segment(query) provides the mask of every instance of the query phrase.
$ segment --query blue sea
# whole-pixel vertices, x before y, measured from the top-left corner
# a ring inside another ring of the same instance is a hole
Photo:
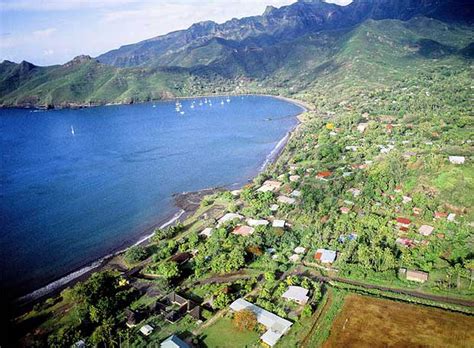
[[[0,109],[1,178],[0,183],[0,273],[1,291],[12,296],[25,295],[85,267],[104,256],[140,240],[147,228],[172,217],[178,211],[173,202],[172,194],[225,185],[229,186],[243,184],[256,175],[277,145],[297,123],[295,116],[303,111],[300,107],[275,98],[256,96],[225,98],[209,98],[210,103],[205,103],[204,98],[181,100],[182,106],[178,112],[174,101],[128,105],[98,107],[86,109],[45,111],[17,109]]]

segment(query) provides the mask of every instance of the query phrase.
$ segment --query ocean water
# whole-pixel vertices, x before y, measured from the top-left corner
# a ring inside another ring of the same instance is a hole
[[[212,105],[205,104],[203,99],[189,100],[181,100],[183,115],[175,111],[175,102],[166,102],[104,107],[76,110],[37,111],[16,109],[0,110],[0,148],[1,154],[0,209],[0,279],[2,292],[14,296],[24,295],[86,266],[106,255],[140,239],[146,228],[173,216],[177,211],[173,204],[172,194],[224,185],[241,184],[252,178],[260,169],[274,148],[297,123],[295,116],[301,112],[301,107],[268,96],[231,97],[229,103],[223,98],[210,98]]]

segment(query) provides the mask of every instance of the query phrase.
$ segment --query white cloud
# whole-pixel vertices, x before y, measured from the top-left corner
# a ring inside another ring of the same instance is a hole
[[[45,29],[33,31],[32,35],[36,37],[37,38],[45,38],[50,37],[53,33],[57,31],[57,29],[55,28],[47,28]]]

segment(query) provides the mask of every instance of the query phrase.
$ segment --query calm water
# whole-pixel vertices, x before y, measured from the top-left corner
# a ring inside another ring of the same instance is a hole
[[[256,174],[268,155],[276,145],[296,123],[295,115],[302,111],[299,107],[277,99],[253,97],[231,97],[231,102],[221,105],[222,98],[211,98],[213,106],[205,105],[191,108],[191,100],[182,102],[185,115],[176,113],[174,102],[134,105],[101,107],[88,109],[35,112],[28,110],[0,110],[1,180],[0,199],[0,234],[1,290],[17,295],[29,292],[84,266],[140,237],[145,228],[176,213],[171,197],[173,193],[244,182]]]

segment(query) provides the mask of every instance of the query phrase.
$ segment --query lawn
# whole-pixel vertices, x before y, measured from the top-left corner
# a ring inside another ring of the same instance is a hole
[[[474,347],[474,317],[422,306],[352,294],[347,297],[342,310],[334,322],[329,339],[324,344],[324,348],[339,347],[418,347],[422,346],[439,347]]]
[[[212,325],[204,330],[201,336],[203,345],[204,347],[215,348],[223,347],[229,348],[259,347],[259,339],[260,335],[254,331],[244,331],[242,332],[235,329],[230,318],[226,317],[220,319]]]

